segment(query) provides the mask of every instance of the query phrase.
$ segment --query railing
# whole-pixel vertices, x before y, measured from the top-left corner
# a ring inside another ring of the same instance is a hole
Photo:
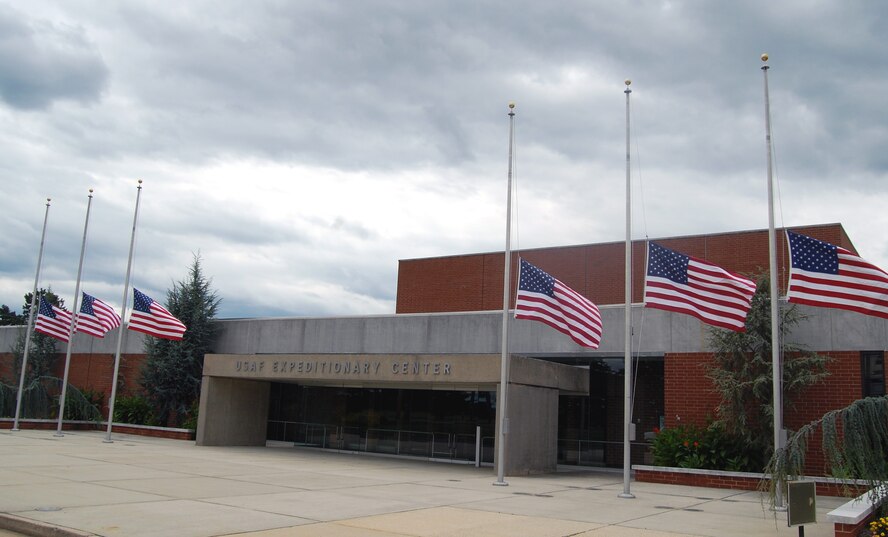
[[[377,453],[470,463],[493,463],[494,447],[494,438],[468,434],[379,429],[366,429],[325,424],[269,420],[267,439],[277,441],[292,442],[296,445],[344,451]]]
[[[268,440],[291,442],[295,445],[343,451],[376,453],[457,462],[484,464],[493,464],[494,454],[494,438],[465,434],[352,427],[312,423],[268,420]],[[557,463],[566,465],[612,467],[620,467],[623,463],[622,441],[559,440],[558,444]],[[647,459],[650,444],[646,442],[632,442],[630,450],[632,464],[651,464]]]
[[[558,439],[558,455],[557,460],[559,464],[585,466],[620,467],[623,463],[623,441],[607,441],[573,440]],[[650,464],[645,459],[650,447],[648,442],[630,442],[630,456],[632,464]]]

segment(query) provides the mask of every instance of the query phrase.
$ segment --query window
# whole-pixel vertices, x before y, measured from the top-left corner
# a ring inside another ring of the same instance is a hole
[[[861,353],[861,364],[862,386],[863,397],[882,396],[886,395],[885,386],[884,363],[884,351],[866,351]]]

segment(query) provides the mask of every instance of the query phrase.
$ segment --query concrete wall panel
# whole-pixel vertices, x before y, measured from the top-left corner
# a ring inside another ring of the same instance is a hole
[[[224,445],[265,446],[266,436],[269,402],[270,382],[205,376],[202,381],[196,443],[200,445]]]

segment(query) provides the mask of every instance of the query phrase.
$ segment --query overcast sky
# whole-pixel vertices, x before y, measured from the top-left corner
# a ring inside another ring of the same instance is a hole
[[[162,302],[173,282],[183,280],[196,253],[222,300],[219,317],[369,315],[395,312],[398,260],[504,249],[508,138],[508,101],[516,101],[514,249],[618,241],[625,237],[625,78],[631,79],[633,218],[635,239],[768,228],[762,52],[770,53],[769,79],[778,199],[778,226],[842,222],[861,256],[888,270],[888,49],[884,40],[888,3],[867,1],[695,2],[671,1],[482,2],[476,1],[51,1],[0,2],[0,302],[20,311],[23,296],[33,285],[47,196],[52,198],[40,282],[72,304],[89,190],[94,190],[81,289],[120,308],[139,178],[143,182],[131,284]]]

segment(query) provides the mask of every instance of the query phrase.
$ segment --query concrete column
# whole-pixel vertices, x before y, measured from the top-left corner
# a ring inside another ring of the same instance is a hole
[[[197,445],[264,446],[266,442],[267,425],[270,391],[270,382],[239,379],[204,376],[202,382],[196,440]]]
[[[555,472],[557,463],[558,401],[560,391],[556,389],[509,383],[509,425],[506,436],[505,464],[504,471],[505,475],[525,475]]]

